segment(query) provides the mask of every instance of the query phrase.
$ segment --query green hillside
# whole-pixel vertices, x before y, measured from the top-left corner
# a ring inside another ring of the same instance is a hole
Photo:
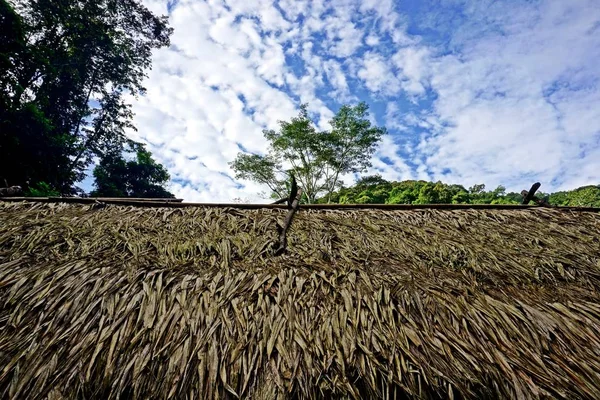
[[[353,186],[334,192],[330,202],[344,204],[519,204],[522,200],[521,193],[507,192],[502,185],[492,190],[487,190],[484,184],[475,185],[469,188],[461,185],[438,182],[417,181],[413,180],[397,182],[390,182],[383,179],[379,176],[370,176],[361,179]],[[551,205],[564,206],[591,206],[600,207],[600,185],[592,186],[581,187],[570,191],[563,191],[550,194],[538,192],[538,196],[546,199]],[[319,202],[324,204],[328,200],[323,198]]]

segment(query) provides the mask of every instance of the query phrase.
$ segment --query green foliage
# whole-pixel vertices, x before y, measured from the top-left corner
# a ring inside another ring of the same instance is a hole
[[[170,177],[165,168],[154,160],[150,152],[140,145],[135,145],[136,159],[128,161],[124,158],[122,153],[111,153],[103,157],[99,165],[94,169],[95,185],[96,189],[90,193],[92,197],[131,197],[154,198],[171,198],[175,196],[166,190],[165,186]]]
[[[381,138],[386,132],[384,128],[373,127],[368,119],[368,107],[364,102],[353,107],[343,106],[330,122],[332,131],[318,132],[308,114],[306,105],[301,106],[299,115],[288,121],[279,121],[279,130],[265,130],[264,135],[270,144],[269,152],[265,156],[240,153],[230,165],[235,172],[236,179],[248,179],[268,186],[273,197],[281,198],[287,196],[287,184],[290,174],[294,174],[304,194],[303,202],[315,203],[319,196],[325,195],[329,202],[335,189],[341,187],[340,176],[347,173],[365,171],[370,165],[370,158]]]
[[[60,192],[53,188],[46,182],[39,182],[28,188],[26,192],[25,191],[25,196],[30,197],[55,197],[60,196]]]
[[[548,200],[551,204],[569,206],[583,206],[600,207],[600,185],[596,186],[586,186],[570,191],[557,192],[550,195]]]
[[[264,156],[253,154],[240,153],[230,165],[236,173],[236,178],[241,179],[250,180],[268,186],[274,197],[282,198],[286,196],[285,185],[284,181],[278,178],[278,174],[281,170],[281,166],[274,157],[270,155]]]
[[[128,142],[124,131],[133,128],[130,106],[125,99],[125,94],[137,95],[144,92],[142,82],[151,63],[151,50],[169,45],[169,37],[172,31],[167,24],[167,18],[154,16],[139,0],[16,0],[11,3],[0,0],[0,151],[3,156],[0,160],[0,179],[10,184],[24,186],[44,182],[64,194],[74,193],[74,183],[83,178],[85,170],[94,158],[121,151]]]
[[[16,56],[21,54],[26,51],[25,37],[25,33],[22,20],[9,3],[5,0],[0,0],[0,81],[3,87],[8,84],[14,82],[15,77],[14,72],[18,58]]]
[[[414,181],[389,182],[376,175],[362,178],[354,186],[342,189],[331,194],[331,199],[334,203],[347,204],[521,204],[523,199],[520,193],[506,193],[506,189],[502,186],[486,192],[484,184],[475,185],[467,190],[464,186],[438,182]],[[571,191],[554,193],[550,195],[538,194],[539,197],[547,198],[550,204],[562,206],[589,206],[600,207],[600,186],[586,186]],[[319,199],[320,204],[326,202],[326,197]]]
[[[328,163],[332,166],[331,185],[328,189],[329,200],[332,193],[338,185],[340,174],[365,172],[371,165],[370,159],[383,135],[387,133],[385,128],[371,126],[368,116],[368,106],[363,102],[353,107],[343,105],[338,112],[330,122],[332,129],[326,140],[327,149],[326,156]]]

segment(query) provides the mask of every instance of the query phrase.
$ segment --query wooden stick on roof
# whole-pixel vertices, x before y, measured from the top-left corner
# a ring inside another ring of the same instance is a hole
[[[523,197],[522,205],[528,205],[530,201],[534,201],[537,204],[541,206],[550,206],[550,204],[546,201],[544,199],[538,198],[535,194],[540,187],[542,183],[538,182],[534,183],[529,191],[523,190],[521,193]]]
[[[275,205],[282,204],[287,202],[289,198],[290,197],[287,197],[280,199],[270,204]]]
[[[283,228],[280,228],[279,247],[275,251],[275,255],[280,255],[284,253],[287,247],[287,232],[292,222],[293,218],[299,207],[302,194],[302,189],[298,189],[295,184],[295,180],[292,176],[292,194],[294,194],[293,202],[292,200],[291,204],[288,199],[288,205],[289,211],[286,217]]]
[[[535,182],[537,183],[534,183],[529,191],[524,190],[520,193],[522,194],[524,198],[523,199],[522,204],[527,204],[534,199],[536,191],[540,188],[541,184],[540,182]]]

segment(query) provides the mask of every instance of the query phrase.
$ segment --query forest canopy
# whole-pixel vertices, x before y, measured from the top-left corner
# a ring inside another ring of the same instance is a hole
[[[398,182],[387,181],[377,175],[360,178],[355,185],[335,191],[331,197],[331,202],[342,204],[520,204],[523,199],[522,193],[506,192],[505,187],[499,186],[492,190],[486,190],[485,184],[480,184],[467,188],[461,185],[438,182],[433,182],[410,180]],[[537,197],[545,199],[550,205],[561,206],[579,206],[600,207],[600,186],[590,185],[573,190],[550,193],[537,192]],[[319,198],[318,203],[327,203],[328,197]]]

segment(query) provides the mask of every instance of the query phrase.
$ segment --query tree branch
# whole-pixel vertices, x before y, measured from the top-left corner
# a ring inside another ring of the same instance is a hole
[[[88,104],[94,87],[95,79],[96,81],[96,76],[98,69],[95,69],[92,76],[91,81],[90,87],[86,98],[86,105]],[[78,134],[81,124],[82,121],[84,117],[84,112],[83,109],[79,116],[76,127],[74,131],[75,138]]]

